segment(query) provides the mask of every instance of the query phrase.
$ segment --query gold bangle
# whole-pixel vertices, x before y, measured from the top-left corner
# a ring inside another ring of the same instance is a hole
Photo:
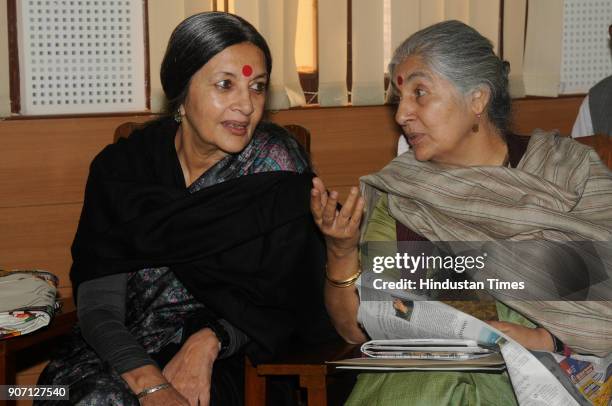
[[[359,278],[362,273],[361,266],[356,273],[352,275],[348,278],[343,280],[335,280],[330,278],[326,269],[326,278],[327,280],[331,285],[335,287],[342,288],[348,287],[354,285]]]

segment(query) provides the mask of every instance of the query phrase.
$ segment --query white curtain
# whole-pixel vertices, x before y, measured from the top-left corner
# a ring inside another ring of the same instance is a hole
[[[352,105],[375,105],[384,103],[384,73],[383,60],[407,37],[422,28],[444,20],[457,19],[470,25],[492,41],[497,52],[499,48],[499,30],[500,0],[352,0]],[[549,43],[559,43],[563,0],[534,0],[530,2],[527,44],[525,49],[524,27],[526,15],[526,0],[509,0],[504,3],[504,56],[511,64],[510,86],[513,96],[522,96],[526,89],[529,94],[556,94],[559,76],[560,47],[550,47]],[[283,109],[306,104],[299,80],[295,57],[295,44],[299,0],[229,0],[227,10],[242,16],[254,25],[265,37],[273,54],[274,66],[271,81],[268,109]],[[348,95],[346,84],[347,52],[347,0],[317,0],[317,49],[319,82],[318,97],[320,106],[347,105]],[[170,32],[183,17],[213,8],[213,0],[182,0],[170,2],[163,0],[149,0],[149,19],[151,51],[151,80],[152,108],[156,110],[161,89],[158,78],[159,64]],[[217,0],[217,9],[224,4],[224,0]]]
[[[453,0],[449,1],[444,1],[444,15],[445,19],[450,20],[457,20],[461,21],[465,23],[469,23],[469,18],[471,9],[469,0]]]
[[[223,0],[211,0],[215,11],[222,11],[226,12],[235,13],[234,8],[234,0],[225,1]]]
[[[493,43],[494,51],[499,55],[500,10],[500,0],[470,0],[468,5],[469,9],[469,18],[466,22]]]
[[[8,37],[5,30],[5,35],[0,37],[0,117],[6,117],[11,115],[11,105],[9,84],[10,82],[8,54]],[[0,0],[0,27],[7,27],[8,25],[7,7],[6,0]]]
[[[391,55],[393,55],[393,51],[409,36],[420,29],[421,25],[421,0],[391,0],[390,8],[391,36]]]
[[[529,0],[528,15],[523,73],[525,92],[529,95],[556,97],[559,91],[562,47],[563,5],[563,0]]]
[[[383,46],[383,0],[352,0],[352,84],[351,101],[353,105],[378,105],[384,103],[384,73],[380,65],[384,57]]]
[[[525,96],[525,87],[523,79],[523,72],[525,32],[526,8],[527,4],[525,0],[504,1],[503,47],[503,53],[504,59],[510,63],[509,87],[511,96],[515,98]]]
[[[256,27],[266,39],[271,50],[274,62],[267,108],[272,109],[282,109],[305,104],[305,99],[299,81],[295,60],[295,42],[298,0],[230,0],[226,11],[233,12],[243,17]],[[169,36],[174,28],[185,18],[196,13],[213,10],[213,0],[148,0],[150,61],[151,95],[151,111],[160,113],[165,107],[165,99],[159,78],[159,70]],[[224,9],[224,0],[217,0],[217,9]]]
[[[285,109],[291,107],[305,105],[306,101],[299,80],[295,59],[295,44],[297,20],[298,0],[233,0],[234,12],[252,23],[265,38],[270,48],[273,59],[273,68],[270,85],[267,108],[272,110]]]
[[[402,41],[415,32],[430,25],[447,20],[459,20],[471,26],[477,30],[484,36],[491,40],[496,50],[498,49],[499,37],[500,0],[391,0],[391,30],[392,34],[391,45],[394,50]]]
[[[212,11],[212,0],[184,0],[183,10],[184,8],[184,14],[185,18],[198,13],[208,11]]]
[[[348,29],[347,0],[318,0],[318,67],[319,79],[318,98],[320,106],[336,106],[348,104],[348,93],[346,84],[347,60],[347,39]]]
[[[165,96],[161,85],[160,76],[160,68],[169,38],[175,27],[185,18],[196,13],[206,11],[212,10],[212,1],[208,0],[179,0],[175,1],[161,0],[148,0],[148,28],[149,50],[150,95],[151,111],[157,113],[164,111],[166,104]]]
[[[386,45],[391,47],[388,52],[391,56],[394,50],[407,38],[418,30],[439,22],[453,19],[461,21],[473,27],[492,42],[497,53],[499,46],[499,30],[500,0],[389,0],[390,18],[385,19],[391,23],[390,32],[390,40]],[[363,59],[353,61],[354,70],[361,68],[354,65],[363,61],[369,61],[378,57],[377,51],[374,46],[378,40],[374,37],[369,48],[365,48],[362,52],[370,52],[366,55],[361,55]],[[356,31],[362,29],[353,25],[353,39],[355,39]],[[379,71],[376,80],[382,80],[383,71]],[[372,92],[372,97],[378,97],[380,89]],[[371,70],[370,75],[376,74]],[[373,36],[370,31],[367,35]],[[372,31],[371,26],[367,30]]]
[[[420,11],[419,15],[420,19],[419,24],[419,29],[433,24],[444,20],[445,10],[445,0],[420,0]]]

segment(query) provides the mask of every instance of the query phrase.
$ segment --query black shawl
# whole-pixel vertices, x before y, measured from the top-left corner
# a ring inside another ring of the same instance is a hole
[[[186,189],[175,149],[171,124],[166,121],[152,124],[116,144],[107,146],[93,161],[86,187],[84,205],[72,250],[73,261],[71,277],[75,294],[81,282],[112,274],[137,271],[141,269],[168,266],[194,296],[217,314],[245,332],[252,340],[246,350],[255,363],[269,359],[280,351],[289,338],[297,334],[310,341],[328,338],[333,334],[323,306],[323,289],[325,258],[324,243],[311,217],[309,204],[312,175],[281,171],[247,175],[190,193]]]

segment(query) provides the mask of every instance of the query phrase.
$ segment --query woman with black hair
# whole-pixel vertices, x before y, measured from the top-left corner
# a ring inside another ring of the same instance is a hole
[[[307,326],[313,337],[329,330],[322,299],[324,248],[309,211],[309,192],[312,175],[308,157],[296,141],[279,126],[261,122],[272,65],[270,51],[263,37],[245,20],[227,13],[201,13],[184,20],[172,33],[161,68],[161,79],[171,113],[101,151],[91,165],[80,222],[72,248],[73,262],[71,273],[79,317],[78,328],[40,377],[39,384],[68,385],[71,404],[171,405],[242,404],[244,353],[256,362],[272,357],[292,336],[301,335],[300,326]]]

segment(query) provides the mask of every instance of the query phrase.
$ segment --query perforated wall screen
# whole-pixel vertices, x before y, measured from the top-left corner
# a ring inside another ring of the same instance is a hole
[[[608,31],[608,27],[612,22],[612,0],[564,0],[563,40],[560,94],[584,93],[600,80],[612,74],[612,56]]]
[[[17,17],[20,75],[21,114],[63,114],[141,111],[146,109],[145,90],[145,62],[143,0],[17,0]]]

